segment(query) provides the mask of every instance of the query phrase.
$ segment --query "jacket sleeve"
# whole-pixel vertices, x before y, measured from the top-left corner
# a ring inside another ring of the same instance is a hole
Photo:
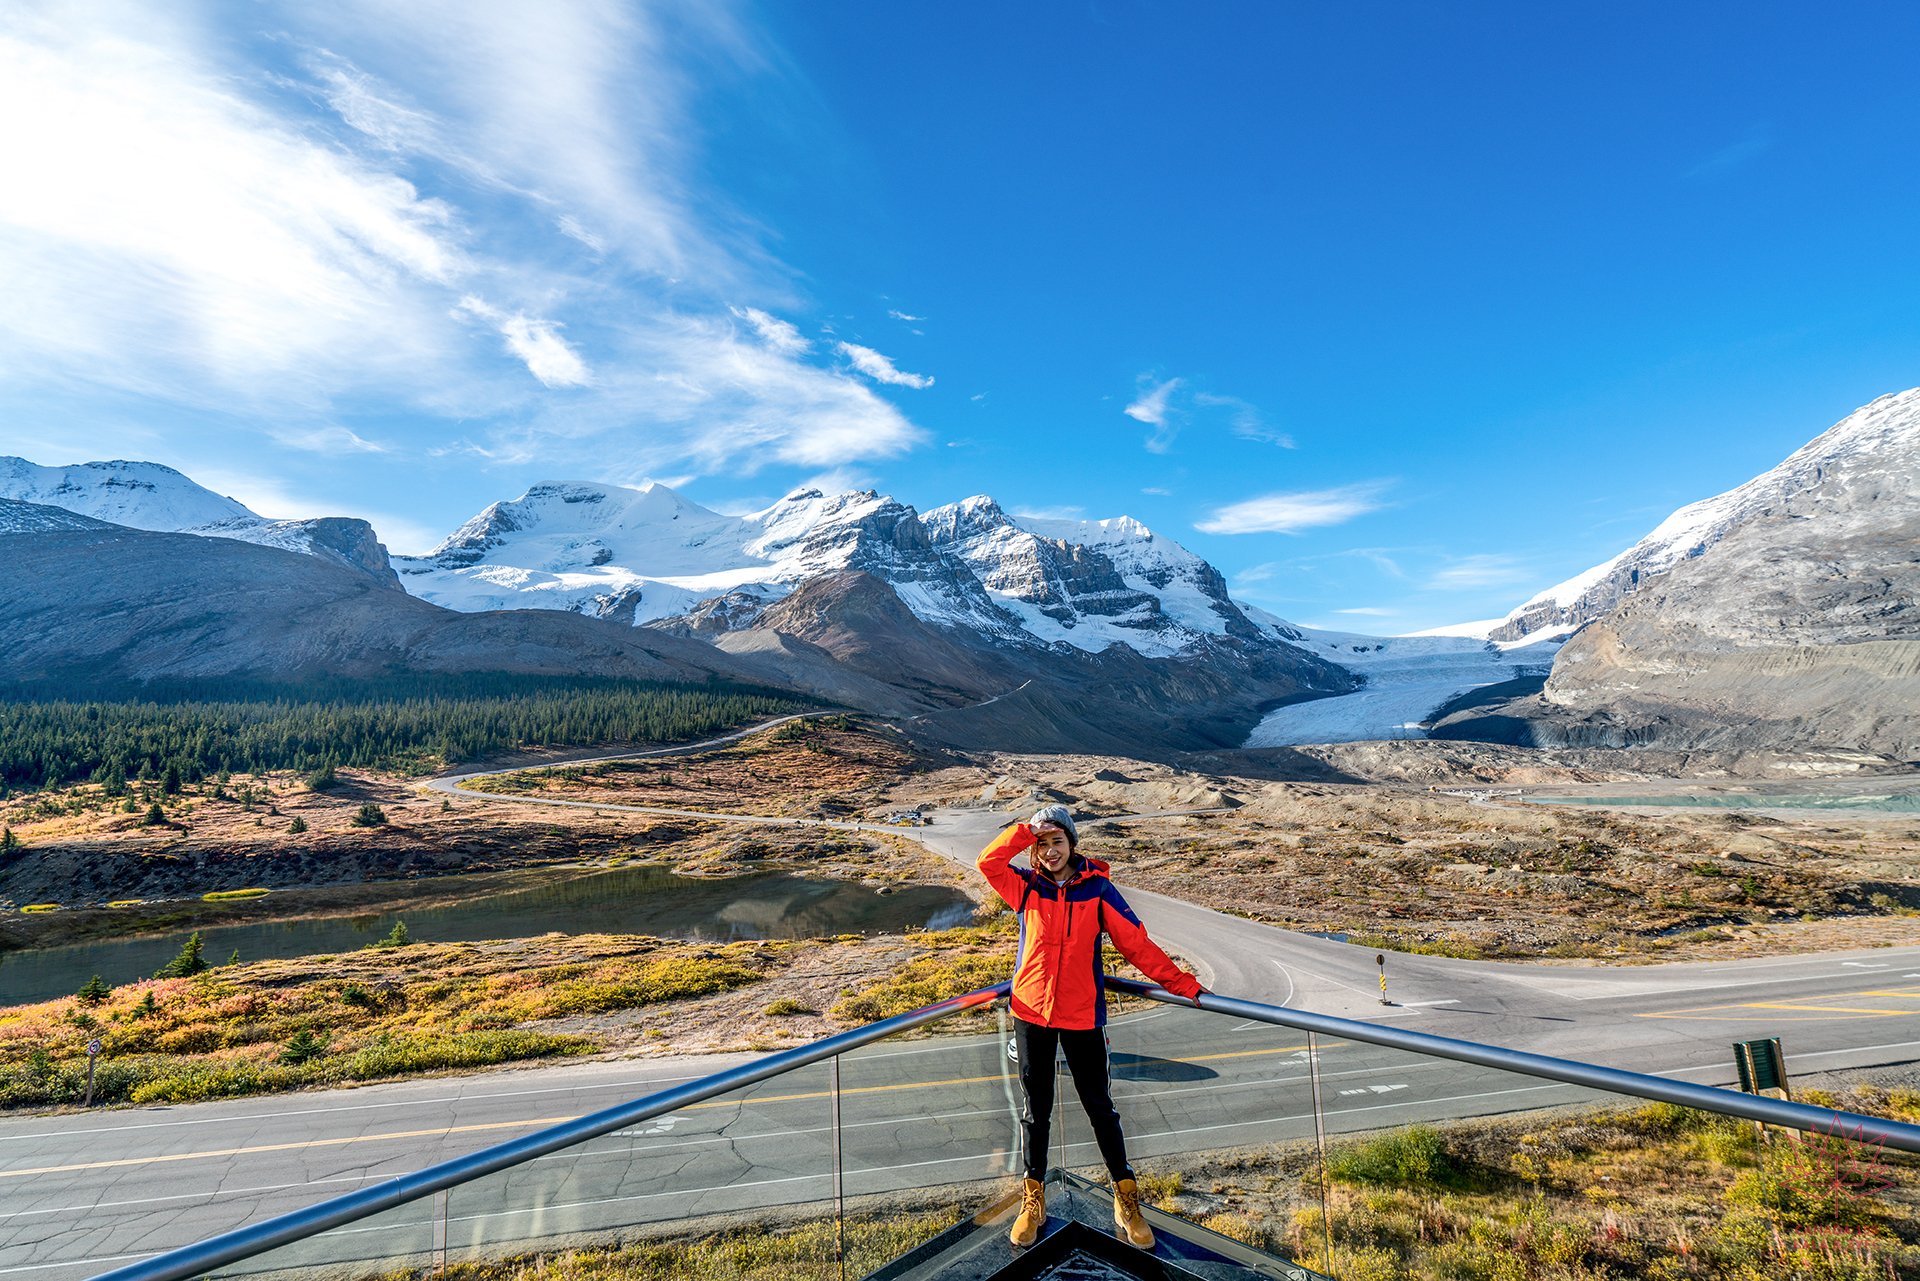
[[[1106,933],[1130,964],[1168,991],[1191,999],[1201,991],[1201,985],[1194,976],[1180,969],[1148,935],[1145,928],[1110,881],[1103,889],[1103,916]]]
[[[1012,859],[1034,844],[1034,836],[1024,823],[1016,823],[1003,830],[978,858],[977,867],[993,889],[1011,907],[1018,908],[1021,898],[1030,884],[1031,873],[1011,867]]]

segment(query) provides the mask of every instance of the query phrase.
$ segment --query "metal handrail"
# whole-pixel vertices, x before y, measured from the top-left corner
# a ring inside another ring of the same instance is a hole
[[[1002,983],[830,1037],[606,1109],[383,1182],[97,1275],[92,1281],[183,1281],[236,1261],[309,1237],[645,1120],[989,1003],[1008,993],[1011,983]]]
[[[97,1275],[92,1281],[184,1281],[222,1266],[343,1225],[662,1114],[995,1001],[1009,993],[1012,984],[1004,982],[612,1107],[491,1147]],[[1107,976],[1105,986],[1114,991],[1160,1002],[1642,1098],[1920,1153],[1920,1126],[1669,1079],[1211,994],[1189,999],[1150,984]]]
[[[1920,1126],[1832,1109],[1492,1046],[1215,995],[1186,998],[1149,984],[1107,975],[1106,986],[1117,991],[1170,1004],[1447,1059],[1654,1100],[1820,1134],[1832,1135],[1909,1152],[1920,1152]]]

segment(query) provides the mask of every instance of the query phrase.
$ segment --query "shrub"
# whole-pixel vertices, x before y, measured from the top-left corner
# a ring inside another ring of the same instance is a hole
[[[292,820],[287,830],[291,834],[299,834],[308,831],[308,825],[302,817],[295,816]]]
[[[8,825],[0,833],[0,852],[12,852],[18,850],[21,845],[20,839]]]
[[[388,936],[377,946],[389,948],[396,948],[410,945],[412,940],[403,920],[398,920]]]
[[[84,1004],[96,1006],[110,998],[112,988],[105,984],[100,975],[96,974],[76,993],[76,999]]]
[[[367,828],[383,825],[388,821],[382,809],[371,801],[363,804],[351,821],[353,826]]]
[[[271,892],[265,888],[249,888],[240,890],[211,892],[202,896],[203,901],[214,902],[248,899],[265,895]]]
[[[587,980],[564,982],[536,995],[534,1007],[523,1015],[529,1018],[550,1018],[609,1011],[723,992],[763,980],[763,974],[723,959],[680,957],[646,966],[632,979],[611,982]]]
[[[1441,1136],[1429,1126],[1417,1124],[1368,1139],[1328,1156],[1326,1168],[1330,1177],[1350,1183],[1437,1185],[1450,1180],[1454,1173]]]
[[[915,959],[882,983],[837,1003],[831,1010],[838,1017],[871,1023],[1001,982],[1012,976],[1013,958],[1010,954],[996,955],[963,954],[958,956],[936,954]]]
[[[306,785],[309,790],[317,792],[331,789],[338,784],[333,759],[328,759],[306,779]]]
[[[167,820],[165,813],[159,802],[155,801],[151,804],[144,817],[144,825],[150,826],[165,825]]]
[[[773,1016],[811,1015],[817,1012],[790,998],[780,998],[770,1003],[763,1011],[764,1015]]]

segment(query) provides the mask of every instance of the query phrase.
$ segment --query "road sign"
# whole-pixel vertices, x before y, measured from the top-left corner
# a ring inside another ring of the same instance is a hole
[[[1757,1094],[1776,1089],[1787,1092],[1787,1074],[1780,1038],[1770,1038],[1762,1040],[1734,1043],[1733,1048],[1740,1079],[1740,1088],[1744,1092]]]

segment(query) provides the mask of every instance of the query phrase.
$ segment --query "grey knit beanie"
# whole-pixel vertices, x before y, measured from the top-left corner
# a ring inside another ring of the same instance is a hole
[[[1064,830],[1068,837],[1071,846],[1077,848],[1077,828],[1069,811],[1064,805],[1055,804],[1042,807],[1036,811],[1028,821],[1029,827],[1037,827],[1042,824],[1052,824]]]

